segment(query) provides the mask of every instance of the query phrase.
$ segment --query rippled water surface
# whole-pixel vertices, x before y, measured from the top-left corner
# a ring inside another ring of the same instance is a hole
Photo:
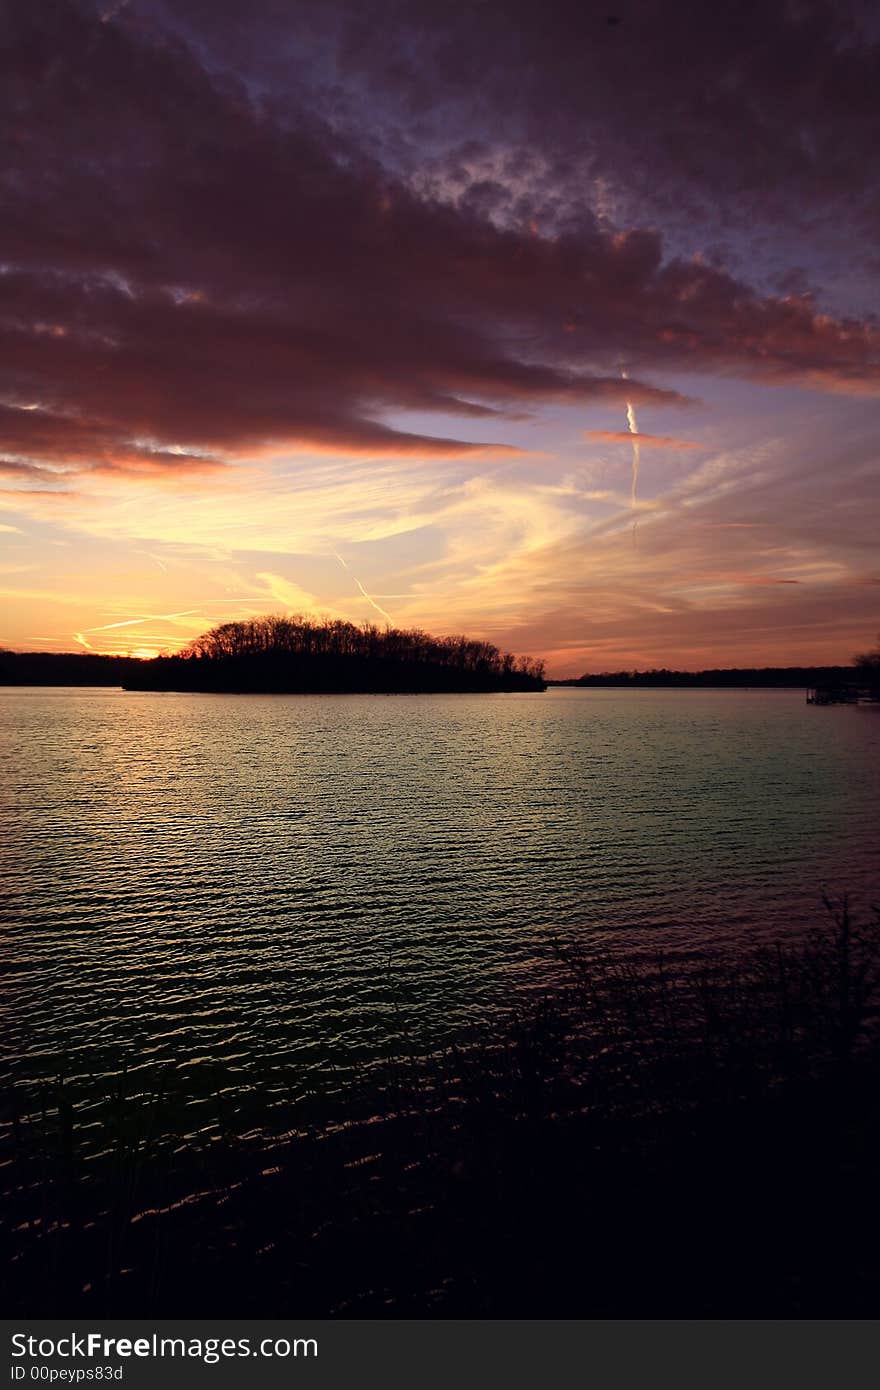
[[[384,697],[256,697],[7,689],[0,691],[4,831],[0,880],[10,1066],[19,1085],[42,1074],[95,1081],[164,1063],[186,1073],[191,1087],[251,1088],[282,1098],[331,1087],[353,1066],[387,1052],[395,1039],[439,1040],[550,977],[552,938],[598,941],[607,947],[699,945],[816,920],[821,886],[867,898],[880,882],[880,708],[807,708],[802,692],[672,692],[554,689],[543,695]]]

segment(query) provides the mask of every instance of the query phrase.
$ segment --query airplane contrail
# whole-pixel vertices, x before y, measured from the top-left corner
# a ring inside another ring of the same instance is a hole
[[[90,633],[102,632],[117,628],[141,624],[155,620],[170,620],[178,617],[189,616],[198,613],[199,609],[183,610],[177,612],[159,615],[150,614],[137,618],[115,622],[86,630]]]
[[[632,401],[626,400],[626,417],[629,431],[632,436],[632,457],[633,461],[632,472],[631,499],[631,507],[634,513],[637,505],[637,495],[640,461],[640,448],[638,423]],[[629,379],[626,370],[622,368],[621,375],[624,380]],[[635,531],[637,522],[634,515],[633,522],[633,534]]]
[[[372,607],[384,617],[389,624],[393,624],[393,620],[388,612],[382,608],[366,590],[360,581],[354,574],[341,555],[334,552],[335,557],[343,568],[347,571],[354,581],[363,596]]]

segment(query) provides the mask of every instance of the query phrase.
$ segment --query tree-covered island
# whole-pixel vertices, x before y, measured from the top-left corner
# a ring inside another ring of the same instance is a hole
[[[298,616],[272,615],[251,620],[224,623],[199,636],[177,655],[157,657],[126,674],[127,689],[223,692],[310,693],[381,693],[545,691],[544,662],[499,651],[492,643],[460,637],[435,637],[417,629],[379,628],[370,624],[359,626],[345,620],[317,621]]]

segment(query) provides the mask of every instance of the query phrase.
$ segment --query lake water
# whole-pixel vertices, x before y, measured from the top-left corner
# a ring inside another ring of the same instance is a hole
[[[241,697],[5,688],[0,693],[4,833],[0,880],[6,983],[6,1078],[20,1094],[59,1075],[86,1106],[125,1069],[129,1086],[164,1065],[181,1078],[193,1106],[190,1138],[202,1132],[199,1101],[213,1091],[263,1096],[260,1125],[297,1099],[344,1087],[353,1069],[405,1045],[430,1046],[553,981],[552,939],[608,950],[695,948],[788,931],[821,919],[820,890],[848,891],[865,905],[880,886],[880,708],[808,708],[802,692],[551,690],[542,695],[383,697]]]

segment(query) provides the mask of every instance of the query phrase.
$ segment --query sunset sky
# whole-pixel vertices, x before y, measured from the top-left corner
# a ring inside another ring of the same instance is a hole
[[[685,667],[846,661],[880,630],[880,319],[880,11],[866,3],[543,0],[248,0],[45,0],[3,8],[3,192],[0,225],[0,588],[0,645],[24,650],[171,651],[219,620],[284,610],[459,632],[547,659],[550,675],[657,665]]]

